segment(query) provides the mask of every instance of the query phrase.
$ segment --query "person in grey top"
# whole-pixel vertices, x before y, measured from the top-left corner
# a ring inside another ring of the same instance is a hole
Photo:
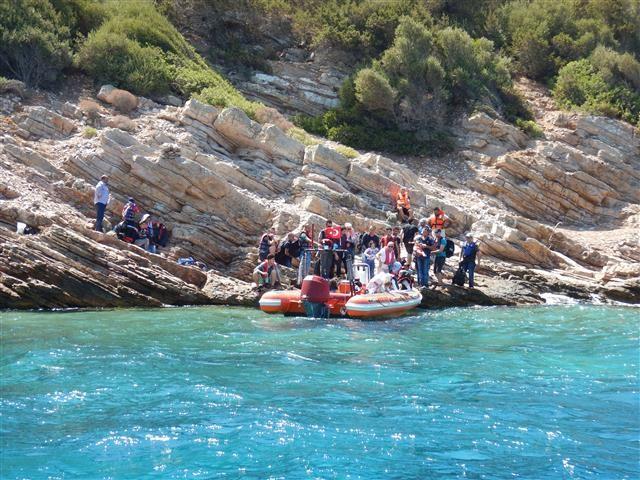
[[[94,202],[96,209],[96,215],[95,230],[103,233],[103,221],[106,208],[110,200],[110,195],[108,185],[108,175],[102,175],[100,180],[95,187]]]

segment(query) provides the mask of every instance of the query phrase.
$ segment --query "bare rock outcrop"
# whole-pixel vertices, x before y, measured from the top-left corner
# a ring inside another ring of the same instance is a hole
[[[638,226],[640,222],[640,142],[636,129],[620,122],[577,114],[546,113],[540,121],[545,130],[545,139],[531,140],[514,127],[483,113],[470,116],[459,128],[461,150],[446,159],[392,159],[369,152],[350,159],[329,142],[306,146],[286,134],[287,126],[272,114],[264,124],[254,121],[238,108],[219,109],[191,99],[183,107],[165,106],[137,97],[135,121],[99,104],[94,116],[82,105],[53,100],[25,106],[0,128],[0,285],[3,307],[103,306],[226,303],[254,305],[256,297],[247,283],[256,260],[256,246],[262,232],[273,225],[281,236],[310,222],[319,228],[328,217],[339,223],[350,221],[359,230],[396,224],[395,195],[402,186],[409,189],[416,218],[427,217],[435,206],[443,207],[454,223],[446,234],[457,242],[460,235],[470,229],[480,240],[484,260],[480,275],[482,292],[446,291],[426,295],[429,305],[478,303],[483,304],[539,303],[546,290],[588,299],[592,293],[624,302],[638,302]],[[109,175],[112,198],[105,222],[115,226],[127,196],[134,196],[143,209],[170,226],[171,246],[158,257],[90,229],[93,215],[93,187],[103,173]],[[209,274],[174,263],[179,256],[192,256],[213,269]],[[40,228],[38,235],[26,237],[13,233],[17,221]],[[109,106],[130,96],[108,89]],[[87,138],[78,132],[87,124],[96,127],[97,135]]]

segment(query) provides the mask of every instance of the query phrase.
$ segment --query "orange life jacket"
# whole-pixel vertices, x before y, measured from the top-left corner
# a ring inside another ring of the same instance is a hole
[[[397,195],[397,207],[411,208],[410,207],[410,203],[408,191],[403,194],[400,190]]]
[[[430,226],[433,230],[439,229],[443,229],[444,228],[445,220],[445,213],[442,210],[438,216],[432,215],[428,221]]]

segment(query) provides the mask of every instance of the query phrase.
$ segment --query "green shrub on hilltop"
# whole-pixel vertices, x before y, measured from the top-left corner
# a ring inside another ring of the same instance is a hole
[[[107,17],[107,8],[102,0],[50,0],[52,5],[56,11],[60,13],[63,22],[70,30],[72,38],[79,36],[86,37],[88,33],[100,26]]]
[[[326,43],[334,47],[351,52],[358,56],[369,58],[377,56],[390,45],[395,35],[395,31],[402,17],[408,16],[425,23],[431,21],[427,4],[420,0],[253,0],[249,1],[253,6],[280,16],[285,15],[290,18],[294,32],[314,46]]]
[[[506,60],[493,52],[493,43],[485,39],[473,39],[464,31],[456,27],[431,28],[405,16],[399,23],[392,45],[369,67],[361,69],[342,87],[340,107],[326,113],[319,119],[298,119],[299,123],[312,131],[357,148],[370,148],[406,154],[440,152],[451,148],[451,140],[447,138],[444,126],[448,116],[459,106],[464,106],[510,87],[511,81]]]
[[[539,79],[547,79],[553,77],[566,63],[588,57],[599,45],[627,49],[637,53],[640,49],[640,6],[636,0],[586,0],[579,2],[568,0],[516,0],[506,4],[501,11],[503,20],[502,28],[504,47],[516,60],[519,70],[530,78]]]
[[[0,73],[21,80],[31,87],[54,82],[62,70],[71,63],[71,31],[64,23],[62,15],[56,11],[48,0],[13,0],[0,2]]]
[[[99,82],[111,83],[141,95],[162,95],[172,91],[186,97],[198,95],[200,99],[221,106],[236,105],[253,115],[257,105],[248,101],[227,81],[210,67],[166,18],[160,14],[151,0],[106,0],[5,0],[0,3],[0,73],[20,79],[31,85],[43,85],[56,79],[64,69],[73,65]]]
[[[112,0],[109,4],[113,13],[98,29],[89,34],[76,56],[76,66],[102,82],[108,82],[142,95],[158,95],[167,93],[171,90],[185,97],[195,96],[200,100],[222,107],[233,105],[242,108],[252,117],[255,112],[256,104],[248,101],[223,77],[208,66],[193,48],[165,17],[158,12],[150,1],[127,2],[120,0]]]
[[[142,95],[159,94],[169,92],[171,78],[171,71],[164,57],[162,50],[154,46],[142,46],[137,42],[122,35],[102,29],[98,29],[90,34],[75,58],[76,66],[101,83],[111,83],[115,85]]]
[[[594,113],[620,118],[634,124],[640,124],[640,63],[630,54],[621,54],[604,47],[598,47],[589,58],[571,62],[561,69],[553,90],[554,96],[560,105],[566,108],[572,108],[576,107]]]

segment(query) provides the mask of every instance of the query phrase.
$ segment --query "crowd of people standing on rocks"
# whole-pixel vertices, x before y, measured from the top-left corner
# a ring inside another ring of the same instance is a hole
[[[401,189],[397,196],[397,211],[401,225],[387,226],[382,233],[372,224],[365,232],[357,232],[350,223],[336,225],[329,218],[314,240],[312,225],[306,225],[298,232],[290,232],[283,239],[279,239],[274,228],[263,234],[259,243],[259,263],[253,271],[253,279],[257,288],[278,287],[280,283],[280,271],[277,265],[298,268],[298,285],[311,270],[312,259],[316,259],[314,272],[328,279],[348,277],[353,260],[367,265],[369,279],[381,272],[400,278],[403,272],[409,269],[416,271],[418,286],[435,288],[444,285],[443,270],[447,261],[455,252],[455,243],[446,236],[446,230],[451,227],[452,221],[440,207],[434,207],[432,216],[418,220],[413,217],[409,196],[405,189]],[[463,283],[467,273],[469,288],[474,288],[474,273],[480,259],[479,245],[469,231],[460,247],[458,270],[462,272]],[[436,281],[432,282],[430,275],[431,268]],[[321,254],[328,251],[332,254]]]

